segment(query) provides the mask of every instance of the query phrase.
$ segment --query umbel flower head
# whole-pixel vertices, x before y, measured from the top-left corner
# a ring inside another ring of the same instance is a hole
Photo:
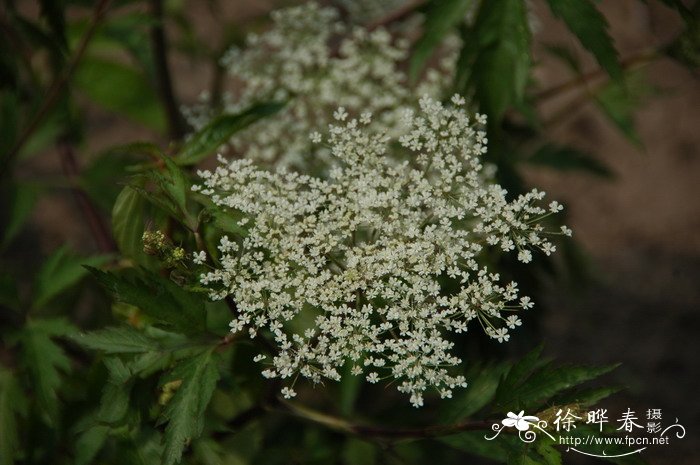
[[[374,125],[390,131],[398,125],[402,108],[415,104],[414,95],[440,96],[448,85],[457,53],[458,47],[447,48],[452,52],[427,70],[416,89],[411,88],[401,64],[408,56],[409,41],[400,38],[396,39],[384,28],[367,29],[361,26],[350,26],[340,20],[337,10],[310,2],[305,4],[271,12],[273,26],[262,34],[250,34],[243,49],[232,47],[220,63],[228,70],[232,92],[224,94],[224,112],[237,113],[260,101],[279,100],[289,101],[279,113],[236,134],[230,142],[234,153],[245,153],[246,158],[279,166],[324,168],[329,155],[323,146],[313,145],[307,135],[314,130],[323,130],[333,119],[333,111],[342,105],[349,114],[357,116],[363,111],[371,111],[375,117]],[[205,93],[202,105],[186,110],[190,121],[196,128],[206,124],[211,116]]]
[[[200,277],[213,299],[232,297],[240,312],[231,323],[231,332],[247,330],[252,338],[262,331],[272,336],[278,352],[255,359],[268,364],[263,376],[290,380],[283,393],[293,397],[293,385],[299,375],[317,383],[327,379],[340,380],[340,369],[349,361],[354,375],[364,375],[370,384],[385,379],[397,380],[398,390],[409,395],[413,406],[422,406],[424,393],[430,388],[449,398],[454,388],[466,386],[466,379],[455,372],[462,361],[452,354],[451,333],[464,333],[470,327],[480,328],[499,343],[509,340],[509,331],[522,324],[517,312],[532,307],[530,299],[519,296],[516,282],[505,283],[478,260],[481,252],[490,246],[515,253],[522,262],[530,262],[533,248],[550,255],[555,249],[548,235],[571,232],[564,227],[555,233],[546,232],[540,220],[561,208],[555,201],[546,209],[539,205],[545,194],[535,190],[509,201],[503,188],[485,181],[480,160],[486,150],[485,117],[477,114],[472,119],[462,107],[464,101],[456,95],[449,106],[424,96],[417,112],[407,111],[403,114],[404,134],[395,140],[376,128],[369,113],[352,120],[343,109],[338,109],[325,141],[335,163],[327,180],[281,169],[274,172],[256,167],[250,160],[224,161],[213,171],[201,171],[202,184],[193,187],[238,222],[242,233],[221,238],[217,265]]]

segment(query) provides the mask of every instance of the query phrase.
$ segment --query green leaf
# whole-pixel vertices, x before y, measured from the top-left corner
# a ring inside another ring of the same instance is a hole
[[[446,423],[453,423],[462,419],[467,418],[482,409],[494,398],[500,381],[503,374],[509,367],[504,364],[497,365],[477,366],[465,375],[470,381],[466,389],[456,392],[453,399],[445,402],[445,408],[443,412],[439,418]]]
[[[72,254],[67,247],[62,247],[49,257],[43,265],[35,279],[33,308],[42,308],[54,298],[76,284],[88,274],[84,266],[97,266],[107,261],[109,257],[105,256],[83,257]]]
[[[368,442],[353,438],[348,438],[345,442],[342,452],[343,463],[347,465],[372,465],[377,463],[378,450],[376,446]]]
[[[107,109],[124,115],[139,123],[161,132],[165,129],[165,119],[160,101],[155,91],[143,74],[134,68],[124,64],[92,56],[87,56],[82,60],[74,76],[75,85],[91,99]]]
[[[17,377],[10,371],[0,365],[0,465],[10,465],[14,463],[14,460],[20,447],[17,417],[26,415],[27,411],[26,399],[17,381]]]
[[[700,67],[700,5],[696,2],[692,12],[688,12],[683,14],[686,23],[683,31],[664,50],[666,54],[688,68],[689,70],[694,71]],[[680,4],[680,0],[676,1]]]
[[[511,104],[522,101],[531,63],[530,48],[530,33],[525,5],[521,0],[490,0],[481,4],[474,26],[462,35],[465,42],[459,58],[455,88],[466,96],[472,88],[483,113],[487,114],[492,122],[500,122],[505,111]]]
[[[20,343],[22,348],[21,355],[23,365],[31,377],[33,390],[40,406],[46,414],[49,423],[55,423],[58,413],[58,401],[57,392],[62,382],[61,374],[69,371],[71,367],[70,361],[61,347],[52,340],[53,337],[66,335],[78,331],[64,319],[45,319],[43,320],[30,320],[20,334]]]
[[[535,445],[535,449],[538,455],[542,458],[541,465],[562,465],[562,458],[561,453],[557,450],[550,444],[540,439]]]
[[[539,356],[533,357],[538,352],[533,352],[511,368],[510,372],[505,376],[498,389],[494,406],[497,411],[507,411],[521,409],[532,410],[537,408],[557,394],[587,382],[613,370],[618,365],[600,366],[567,366],[555,367],[550,364],[542,365],[539,361]]]
[[[75,443],[75,456],[74,465],[87,465],[93,462],[93,461],[107,440],[110,430],[108,426],[100,425],[94,425],[84,430]]]
[[[261,119],[277,112],[286,104],[282,102],[273,102],[255,105],[239,114],[225,114],[216,118],[203,128],[194,134],[187,141],[174,159],[179,165],[189,165],[198,163],[226,143],[234,134]]]
[[[622,69],[618,59],[618,55],[608,31],[608,24],[605,18],[591,0],[547,0],[550,8],[554,15],[563,20],[571,31],[579,40],[583,47],[592,53],[598,62],[613,78],[618,79],[622,78]]]
[[[425,21],[423,34],[415,43],[409,66],[409,75],[412,82],[415,82],[420,72],[435,49],[450,31],[463,20],[472,0],[432,0],[428,3],[425,15]]]
[[[642,146],[642,142],[636,131],[634,121],[634,114],[645,98],[655,93],[655,88],[649,84],[641,72],[626,73],[622,82],[610,81],[596,93],[595,99],[599,107],[603,112],[623,133],[631,142],[638,146]]]
[[[561,405],[578,404],[585,407],[592,406],[604,399],[622,390],[620,387],[613,386],[611,387],[605,387],[582,389],[572,391],[568,391],[556,396],[551,399],[551,403],[555,405]]]
[[[137,278],[132,282],[111,273],[105,272],[92,268],[88,268],[93,275],[112,295],[115,300],[139,307],[144,313],[159,323],[176,329],[186,334],[191,334],[205,331],[206,319],[203,301],[200,296],[186,291],[170,281],[146,270],[142,270],[142,278]]]
[[[71,337],[73,341],[89,349],[103,351],[108,354],[141,353],[145,353],[159,349],[159,342],[130,326],[120,326],[107,328]]]
[[[172,210],[176,217],[181,219],[188,216],[186,204],[188,193],[189,195],[191,183],[183,171],[171,158],[163,155],[159,155],[159,159],[165,166],[165,170],[161,171],[152,171],[148,174],[154,182],[158,185],[163,193],[170,201],[175,208],[170,207],[168,210]]]
[[[0,247],[5,249],[21,230],[23,226],[31,213],[37,200],[37,190],[31,186],[24,184],[16,184],[10,188],[10,192],[6,199],[7,203],[7,218],[5,222],[4,231],[0,240]]]
[[[126,414],[128,410],[131,387],[131,373],[128,367],[117,357],[105,359],[104,362],[108,369],[109,373],[108,381],[104,388],[99,410],[97,415],[99,420],[108,423],[115,423],[122,419]]]
[[[538,149],[534,154],[525,160],[527,163],[555,169],[561,171],[584,171],[601,177],[610,178],[614,177],[612,171],[591,155],[568,146],[559,146],[551,144],[546,144]]]
[[[168,375],[164,379],[165,383],[175,380],[181,380],[181,384],[163,412],[162,420],[168,423],[165,432],[165,449],[163,459],[164,465],[171,465],[180,461],[185,446],[194,438],[198,437],[202,432],[204,424],[204,413],[216,386],[219,376],[213,351],[209,350],[182,362]]]
[[[544,49],[552,56],[556,58],[566,65],[571,70],[581,75],[583,72],[580,62],[576,55],[568,48],[559,44],[550,44],[544,46]]]
[[[130,186],[125,186],[116,199],[112,212],[112,226],[114,238],[122,254],[138,263],[144,263],[146,255],[143,249],[144,218],[146,206],[146,202],[142,195]]]
[[[502,408],[503,403],[528,376],[540,362],[540,355],[544,346],[540,345],[511,367],[500,383],[496,392],[494,403],[496,409]]]

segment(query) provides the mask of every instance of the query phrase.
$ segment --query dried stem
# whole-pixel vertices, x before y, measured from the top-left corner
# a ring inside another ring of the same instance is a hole
[[[164,28],[164,14],[162,0],[150,0],[152,13],[155,22],[151,29],[151,38],[156,78],[158,82],[158,89],[165,109],[168,122],[169,135],[173,139],[181,140],[187,133],[187,125],[180,111],[174,91],[167,56],[167,46]]]
[[[79,186],[79,176],[80,172],[73,148],[68,142],[62,141],[58,143],[58,150],[64,174],[71,185],[71,189],[84,216],[92,233],[94,239],[99,250],[104,253],[111,253],[117,250],[116,246],[109,229],[96,207],[83,189]]]

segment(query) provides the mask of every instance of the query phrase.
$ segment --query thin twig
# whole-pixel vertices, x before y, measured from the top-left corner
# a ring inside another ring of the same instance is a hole
[[[168,122],[169,135],[173,139],[181,140],[187,133],[187,126],[183,117],[180,111],[174,91],[167,56],[167,47],[164,26],[164,14],[162,0],[150,0],[152,14],[155,20],[154,24],[151,29],[151,38],[156,77],[158,84],[158,90],[164,105]]]
[[[418,8],[425,4],[427,0],[414,0],[407,2],[395,10],[393,10],[384,16],[374,21],[367,25],[367,29],[370,31],[386,25],[393,22],[403,19],[413,13]]]
[[[79,63],[87,48],[88,43],[94,34],[105,15],[111,0],[100,0],[95,7],[90,24],[88,27],[67,67],[59,74],[55,78],[47,92],[43,103],[28,125],[24,129],[0,166],[0,178],[11,165],[14,159],[33,133],[48,115],[58,100],[67,84],[77,68]]]
[[[72,186],[71,189],[92,233],[94,239],[99,250],[104,253],[112,253],[116,251],[117,247],[103,218],[91,200],[83,189],[79,186],[79,175],[80,171],[77,162],[73,148],[68,142],[62,141],[58,143],[58,150],[63,170],[65,175]]]
[[[351,435],[369,438],[402,439],[417,438],[427,438],[448,435],[466,431],[485,430],[491,430],[495,421],[477,420],[445,425],[432,425],[420,428],[394,428],[357,424],[342,418],[337,417],[289,402],[279,401],[284,408],[283,412],[289,413],[296,417],[321,425],[338,432]]]
[[[591,81],[602,77],[606,74],[606,70],[599,68],[598,69],[579,75],[569,80],[539,92],[533,98],[539,103],[550,99],[568,91],[573,90],[579,87],[588,85]],[[655,49],[645,51],[639,54],[626,58],[620,62],[623,69],[627,70],[647,63],[658,57],[658,51]]]

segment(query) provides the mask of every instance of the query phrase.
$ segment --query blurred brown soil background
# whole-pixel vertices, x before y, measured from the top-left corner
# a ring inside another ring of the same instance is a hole
[[[611,419],[630,406],[644,422],[646,409],[663,408],[665,425],[677,419],[687,428],[687,438],[673,440],[670,446],[652,448],[643,455],[654,464],[696,464],[700,446],[700,368],[697,359],[700,349],[700,118],[700,88],[697,77],[670,59],[659,59],[645,69],[650,81],[663,92],[645,102],[634,118],[644,149],[635,148],[590,102],[575,108],[551,135],[553,139],[595,154],[617,174],[614,180],[606,180],[579,173],[565,174],[537,169],[527,172],[530,183],[567,204],[568,224],[588,256],[596,281],[587,287],[573,290],[553,284],[548,287],[546,302],[549,309],[543,319],[545,352],[562,360],[585,363],[623,363],[611,378],[629,389],[610,403]],[[659,2],[649,0],[649,6],[637,0],[600,1],[623,59],[668,42],[682,28],[679,19]],[[48,251],[66,242],[78,249],[90,249],[92,243],[71,195],[60,191],[50,198],[44,197],[32,217],[32,235],[22,239],[24,245]],[[199,36],[218,45],[223,35],[223,19],[242,24],[281,2],[248,0],[220,2],[220,11],[214,12],[205,1],[187,0],[188,14]],[[156,134],[87,104],[89,126],[86,146],[80,150],[83,163],[100,149],[131,141],[157,138]],[[185,104],[194,102],[201,90],[208,88],[213,74],[210,65],[174,53],[171,60],[177,96]],[[537,43],[562,43],[578,52],[589,71],[597,68],[563,27],[538,0],[534,2],[539,24],[535,39]],[[539,49],[535,49],[536,77],[543,90],[571,78],[565,67]],[[53,148],[19,171],[26,176],[55,176],[61,170]],[[542,107],[543,114],[556,112],[570,95]],[[585,459],[576,463],[593,463]]]

